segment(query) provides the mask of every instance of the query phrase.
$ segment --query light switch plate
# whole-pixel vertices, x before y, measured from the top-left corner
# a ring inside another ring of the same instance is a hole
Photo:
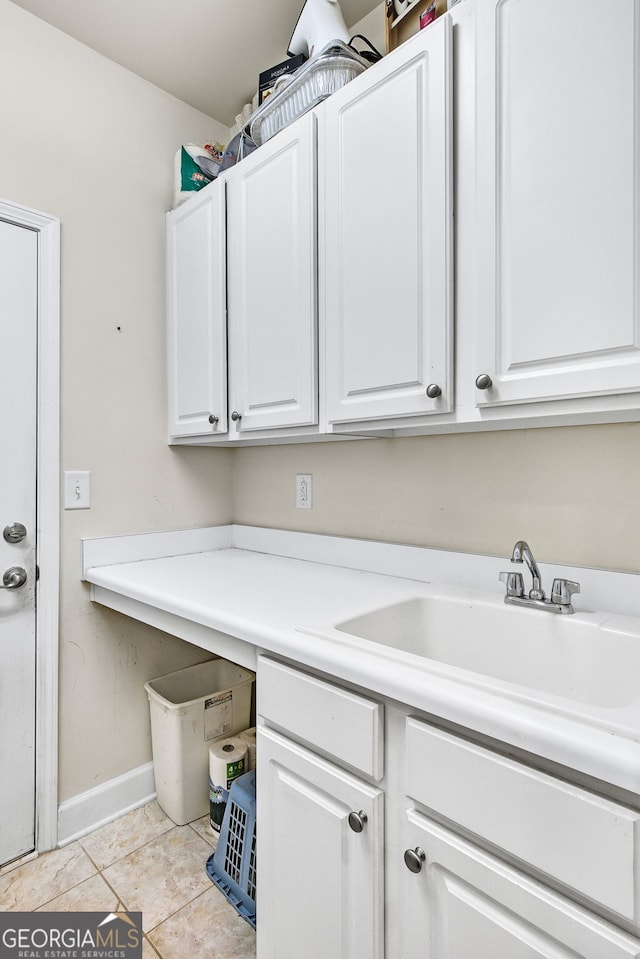
[[[89,509],[91,505],[91,475],[90,471],[65,471],[64,476],[64,509]]]

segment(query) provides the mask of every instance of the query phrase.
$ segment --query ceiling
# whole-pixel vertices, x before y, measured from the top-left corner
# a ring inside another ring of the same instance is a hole
[[[243,104],[250,101],[257,88],[259,73],[287,58],[286,49],[304,0],[135,0],[12,0],[16,4],[133,72],[228,126],[232,125]],[[339,0],[347,26],[355,25],[378,4],[380,0]]]

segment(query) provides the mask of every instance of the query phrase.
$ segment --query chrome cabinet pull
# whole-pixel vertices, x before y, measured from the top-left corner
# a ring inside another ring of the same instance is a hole
[[[491,388],[493,384],[490,374],[483,373],[478,375],[475,381],[476,388],[480,390],[487,390]]]
[[[232,421],[237,422],[241,421],[242,414],[237,411],[233,411],[231,415],[231,417]]]
[[[429,398],[434,399],[440,397],[442,394],[442,390],[440,386],[436,383],[432,383],[427,386],[426,390],[426,394]]]
[[[211,412],[208,417],[208,420],[210,424],[215,426],[219,422],[219,418]]]
[[[366,812],[361,810],[357,813],[354,811],[350,812],[348,818],[348,822],[351,829],[356,833],[360,833],[363,831],[368,819]]]
[[[419,873],[422,869],[423,864],[426,860],[426,855],[423,849],[419,847],[415,847],[415,849],[407,849],[404,854],[404,860],[405,864],[410,871],[415,874]]]

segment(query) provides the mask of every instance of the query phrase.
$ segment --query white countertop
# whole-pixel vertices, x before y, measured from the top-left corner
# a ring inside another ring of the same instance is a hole
[[[460,568],[472,587],[481,587],[485,596],[488,581],[499,598],[496,568],[509,566],[504,560],[333,538],[224,526],[197,534],[193,531],[84,541],[83,578],[92,584],[92,599],[254,669],[258,652],[270,653],[382,695],[634,793],[640,793],[639,699],[622,710],[576,704],[501,683],[335,631],[332,625],[376,608],[420,596],[450,595],[460,589]],[[626,617],[584,613],[608,622],[625,624]],[[391,575],[373,571],[383,567],[404,575]],[[602,577],[629,577],[633,574],[602,573]],[[619,587],[626,596],[627,578]],[[349,568],[357,564],[369,569]]]

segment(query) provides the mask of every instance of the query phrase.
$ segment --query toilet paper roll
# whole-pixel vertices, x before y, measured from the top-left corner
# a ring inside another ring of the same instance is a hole
[[[248,746],[248,770],[250,771],[256,769],[256,727],[251,727],[239,733],[238,738]]]
[[[209,748],[209,777],[210,823],[213,830],[220,832],[230,788],[234,779],[248,771],[248,745],[237,737],[233,737],[228,739],[215,741]]]

